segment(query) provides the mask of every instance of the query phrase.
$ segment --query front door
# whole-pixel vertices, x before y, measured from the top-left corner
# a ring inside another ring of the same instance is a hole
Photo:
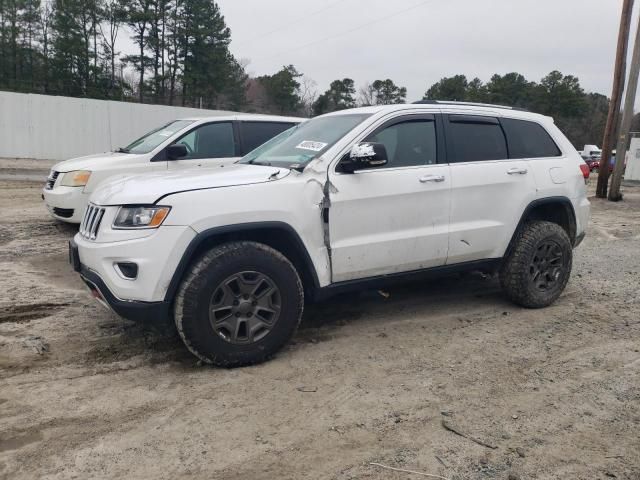
[[[186,156],[179,159],[168,161],[168,170],[175,170],[196,167],[207,167],[230,163],[240,158],[233,121],[216,122],[199,125],[175,142],[186,146],[188,152]]]
[[[332,282],[336,282],[421,269],[443,265],[447,257],[451,181],[448,166],[439,162],[436,121],[434,115],[406,115],[384,124],[363,140],[385,144],[389,161],[384,167],[357,171],[353,174],[337,173],[332,169],[329,174],[332,186],[330,196],[329,223],[332,269]]]

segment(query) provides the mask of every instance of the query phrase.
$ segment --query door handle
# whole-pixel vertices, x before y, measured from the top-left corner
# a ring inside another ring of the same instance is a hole
[[[522,175],[527,174],[528,170],[526,168],[516,167],[515,167],[508,170],[507,169],[507,174],[511,175],[518,174]]]
[[[422,183],[431,182],[442,182],[446,179],[443,175],[426,175],[422,177],[418,180]]]

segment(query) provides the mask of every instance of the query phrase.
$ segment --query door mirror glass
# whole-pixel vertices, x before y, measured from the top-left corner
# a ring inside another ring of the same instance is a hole
[[[186,157],[188,154],[187,145],[180,143],[182,144],[173,144],[167,147],[167,157],[171,160],[175,160]]]
[[[380,143],[370,142],[362,142],[353,146],[350,152],[344,157],[340,163],[340,171],[347,173],[352,173],[358,170],[382,167],[388,163],[388,157],[386,149],[384,145]]]

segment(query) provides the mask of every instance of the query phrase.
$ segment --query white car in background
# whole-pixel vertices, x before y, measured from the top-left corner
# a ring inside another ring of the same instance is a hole
[[[116,151],[81,157],[61,162],[53,166],[42,193],[42,197],[51,215],[58,220],[79,224],[83,218],[90,194],[104,181],[115,177],[157,171],[183,170],[187,168],[220,166],[234,162],[263,143],[304,120],[300,118],[262,115],[236,115],[176,120],[150,132],[127,146]]]

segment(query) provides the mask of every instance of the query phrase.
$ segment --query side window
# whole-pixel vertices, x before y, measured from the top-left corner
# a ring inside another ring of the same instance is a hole
[[[243,149],[244,154],[248,153],[272,138],[295,125],[292,123],[265,122],[241,122],[241,126]]]
[[[527,158],[555,157],[561,155],[560,150],[545,129],[540,125],[534,122],[505,118],[500,120],[507,138],[510,158],[518,159]]]
[[[233,130],[233,126],[231,122],[220,122],[216,123],[205,124],[197,127],[175,143],[183,144],[187,147],[188,155],[183,159],[225,158],[235,157],[235,144]]]
[[[469,162],[508,159],[506,139],[500,124],[496,118],[490,117],[459,115],[450,115],[448,137],[449,154],[451,162]]]
[[[434,120],[424,119],[402,121],[389,126],[369,136],[365,141],[381,143],[385,146],[388,157],[388,162],[385,168],[389,168],[435,164],[437,160],[437,148],[435,126]]]

